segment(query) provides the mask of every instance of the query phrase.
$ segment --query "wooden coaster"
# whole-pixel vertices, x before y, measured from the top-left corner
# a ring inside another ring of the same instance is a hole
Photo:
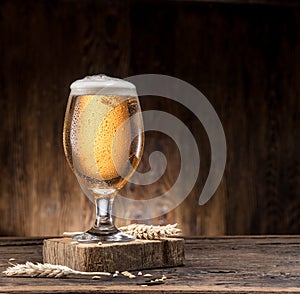
[[[160,240],[142,240],[138,239],[132,242],[116,243],[90,244],[74,243],[71,238],[61,238],[57,239],[44,239],[43,254],[44,263],[58,264],[67,266],[75,270],[84,271],[105,271],[110,272],[132,270],[138,270],[154,268],[178,266],[184,264],[184,240],[180,238],[167,238]]]

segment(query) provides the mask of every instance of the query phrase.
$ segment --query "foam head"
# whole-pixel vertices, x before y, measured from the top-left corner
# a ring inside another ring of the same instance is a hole
[[[90,94],[99,95],[117,95],[137,97],[136,87],[133,84],[122,79],[115,78],[111,77],[101,74],[98,75],[88,76],[82,79],[76,81],[72,83],[70,87],[71,91],[71,95],[86,95]]]

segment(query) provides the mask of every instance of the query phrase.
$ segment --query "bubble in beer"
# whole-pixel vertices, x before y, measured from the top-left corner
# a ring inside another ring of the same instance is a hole
[[[98,170],[99,174],[105,179],[110,179],[118,177],[119,173],[125,169],[127,162],[124,158],[128,158],[129,154],[127,154],[128,150],[125,149],[124,146],[131,136],[129,126],[122,132],[117,132],[118,127],[125,121],[129,118],[129,113],[127,105],[127,101],[126,101],[119,104],[115,107],[109,112],[108,112],[99,128],[98,132],[95,138],[94,152]]]
[[[128,82],[116,79],[98,78],[94,79],[85,79],[78,81],[71,85],[70,103],[66,113],[64,129],[64,147],[67,159],[73,170],[77,176],[86,182],[87,187],[108,187],[119,188],[123,186],[140,161],[141,153],[136,144],[132,145],[132,135],[135,131],[138,125],[142,125],[142,121],[137,121],[138,117],[130,121],[139,109],[135,87]],[[99,87],[97,90],[95,95],[95,87]]]

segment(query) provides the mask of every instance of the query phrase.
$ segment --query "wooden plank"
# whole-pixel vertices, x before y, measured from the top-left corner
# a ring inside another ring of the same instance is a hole
[[[279,289],[275,287],[235,287],[230,287],[230,292],[227,285],[213,286],[209,287],[200,285],[196,286],[164,286],[163,288],[160,286],[154,286],[143,288],[140,286],[124,286],[114,285],[110,286],[98,285],[79,285],[76,287],[72,286],[68,286],[63,287],[56,285],[31,287],[31,286],[26,285],[24,286],[18,286],[12,289],[10,286],[1,288],[0,291],[12,293],[86,293],[94,294],[101,293],[112,293],[116,294],[120,293],[125,294],[133,293],[135,294],[144,293],[142,294],[151,293],[183,293],[190,294],[201,293],[205,294],[210,293],[226,294],[230,293],[269,294],[286,293],[293,294],[300,293],[300,289],[295,287],[291,287],[283,289]]]
[[[89,293],[95,293],[100,291],[104,293],[151,293],[155,292],[166,293],[224,293],[300,293],[300,236],[260,236],[253,238],[236,236],[232,238],[201,238],[185,240],[185,266],[172,268],[144,270],[143,273],[151,273],[153,277],[165,274],[168,279],[164,285],[142,287],[138,285],[144,278],[129,279],[121,275],[115,278],[109,277],[103,277],[99,280],[93,280],[89,277],[70,276],[63,279],[31,278],[13,278],[0,276],[0,292],[18,293],[27,291],[29,293],[47,292],[68,293],[84,292]],[[8,258],[16,258],[15,262],[22,263],[26,261],[42,262],[42,245],[22,245],[22,238],[19,245],[15,245],[17,240],[12,240],[12,245],[0,246],[0,271],[6,269]],[[138,271],[131,271],[136,275]]]
[[[90,244],[74,243],[71,238],[61,238],[57,239],[49,239],[44,241],[43,254],[43,259],[45,263],[57,264],[64,265],[76,270],[83,271],[104,271],[109,272],[120,271],[139,270],[153,268],[169,267],[183,265],[184,261],[184,240],[177,238],[167,238],[160,240],[136,240],[131,242],[117,243]]]
[[[219,2],[187,1],[103,1],[90,0],[80,1],[5,0],[0,3],[0,77],[1,101],[0,114],[2,118],[0,142],[0,157],[2,165],[2,175],[0,179],[0,214],[2,218],[0,225],[0,235],[36,236],[41,235],[60,235],[64,231],[84,231],[93,224],[94,206],[82,193],[64,158],[61,140],[62,126],[69,84],[78,77],[100,72],[122,77],[132,74],[156,73],[171,75],[187,81],[203,92],[216,110],[224,127],[228,149],[228,157],[224,178],[214,197],[203,208],[196,205],[208,173],[211,155],[205,131],[187,109],[152,97],[145,97],[142,103],[143,109],[158,109],[174,114],[191,129],[199,146],[201,161],[199,178],[192,192],[179,207],[151,222],[162,224],[178,222],[185,235],[198,235],[300,233],[299,176],[299,141],[296,135],[299,128],[300,78],[300,8],[288,6],[299,1],[260,0]],[[168,167],[164,175],[158,182],[148,186],[136,186],[128,184],[122,192],[136,199],[148,199],[159,195],[170,188],[177,178],[180,162],[176,144],[161,134],[152,132],[146,135],[145,155],[141,167],[147,168],[149,155],[155,150],[163,152],[168,160]],[[138,220],[147,213],[134,206],[128,213]],[[165,211],[173,200],[162,200],[162,205],[157,206],[158,211]],[[257,5],[275,2],[279,5]],[[124,224],[125,220],[117,220],[119,224]]]

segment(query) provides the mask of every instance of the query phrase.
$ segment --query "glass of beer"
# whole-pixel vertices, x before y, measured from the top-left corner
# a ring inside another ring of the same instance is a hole
[[[65,156],[83,191],[96,205],[96,220],[94,226],[85,233],[74,236],[73,239],[79,242],[114,242],[135,240],[132,236],[123,233],[115,227],[112,216],[112,207],[114,198],[135,171],[142,157],[144,141],[144,133],[142,116],[136,89],[134,85],[124,80],[108,77],[104,75],[97,75],[87,77],[72,83],[64,121],[63,141]]]

